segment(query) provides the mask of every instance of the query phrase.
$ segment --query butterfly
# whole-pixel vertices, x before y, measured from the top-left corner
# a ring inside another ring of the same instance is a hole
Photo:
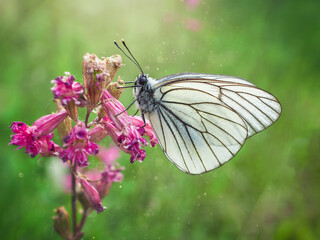
[[[171,75],[158,79],[153,79],[143,72],[141,67],[130,51],[123,40],[121,41],[131,56],[130,57],[115,43],[118,48],[133,62],[137,65],[141,72],[134,82],[133,91],[138,108],[144,121],[147,117],[157,137],[159,144],[167,158],[182,171],[189,174],[200,174],[210,171],[223,165],[235,156],[248,138],[272,125],[279,117],[281,113],[281,104],[273,95],[257,87],[249,81],[233,76],[216,75],[200,73],[180,73]]]

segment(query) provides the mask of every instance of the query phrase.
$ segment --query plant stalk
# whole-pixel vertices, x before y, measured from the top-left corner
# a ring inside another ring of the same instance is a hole
[[[73,167],[72,168],[74,169],[69,169],[72,171],[70,171],[72,179],[72,189],[71,196],[72,214],[73,232],[74,236],[76,235],[77,231],[77,212],[76,207],[77,209],[76,202],[76,177],[74,173],[76,172],[76,161]]]

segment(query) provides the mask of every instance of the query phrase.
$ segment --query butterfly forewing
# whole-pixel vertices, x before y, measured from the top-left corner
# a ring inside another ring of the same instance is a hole
[[[245,120],[248,130],[248,137],[249,137],[265,129],[274,123],[279,117],[281,113],[281,106],[278,100],[271,94],[257,87],[251,83],[243,79],[231,76],[216,75],[193,73],[181,73],[183,74],[178,74],[167,76],[158,80],[158,84],[156,84],[155,88],[174,87],[178,86],[182,84],[186,84],[190,87],[194,86],[198,89],[212,94],[218,98],[224,104],[230,107],[236,112]]]
[[[167,157],[172,162],[181,170],[190,174],[200,174],[215,169],[231,159],[240,149],[248,137],[263,130],[275,122],[280,115],[281,107],[276,98],[269,93],[258,88],[246,80],[230,76],[188,73],[171,75],[160,79],[153,85],[154,97],[158,104],[156,109],[147,115],[157,136],[159,143]]]

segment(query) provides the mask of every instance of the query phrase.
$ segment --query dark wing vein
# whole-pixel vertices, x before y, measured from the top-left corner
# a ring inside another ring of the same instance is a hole
[[[264,126],[256,116],[251,113],[248,109],[241,104],[236,101],[229,96],[228,96],[224,94],[224,98],[225,97],[229,99],[235,103],[235,104],[239,106],[243,109],[247,111],[253,118],[263,126]],[[257,132],[252,126],[247,119],[246,122],[257,134]],[[235,111],[237,112],[236,109]]]
[[[257,97],[262,103],[266,105],[270,108],[275,112],[280,115],[281,113],[277,111],[277,110],[273,108],[274,107],[265,102],[259,97]],[[275,103],[280,103],[278,101],[274,100]],[[269,98],[268,100],[270,100]]]
[[[188,129],[186,128],[189,127],[197,131],[202,133],[206,133],[210,135],[217,140],[230,152],[233,157],[234,155],[231,151],[219,138],[215,136],[211,133],[207,131],[208,132],[204,132],[197,129],[193,126],[189,124],[186,123],[182,120],[174,113],[164,105],[162,104],[160,104],[166,111],[172,115],[187,127],[184,128]],[[214,125],[216,125],[202,116],[200,114],[201,118],[202,118],[206,120]],[[210,145],[209,146],[211,149]],[[174,122],[173,120],[172,122]],[[242,126],[241,124],[240,126]],[[240,145],[242,145],[241,143]]]
[[[237,92],[235,92],[239,97],[245,101],[250,105],[256,109],[262,114],[268,118],[271,122],[273,122],[271,118],[270,120],[270,117],[263,112],[253,104],[245,98],[242,96]],[[267,128],[267,126],[266,126],[261,122],[260,122],[264,128]]]
[[[190,139],[192,143],[194,149],[197,154],[198,157],[202,165],[205,170],[206,172],[207,170],[200,155],[196,146],[195,145],[193,138],[191,136],[189,131],[187,127],[185,128]]]
[[[163,135],[164,143],[165,147],[164,145],[164,150],[167,151],[167,147],[165,134],[164,133],[162,121],[161,116],[163,117],[163,115],[160,116],[159,114],[159,110],[157,110],[159,118],[161,129]]]
[[[219,126],[208,119],[206,117],[202,116],[201,117],[213,125],[221,130],[232,138],[238,143],[241,145],[242,145],[235,137],[224,129]],[[207,133],[209,133],[208,130]],[[209,114],[211,113],[206,113]],[[242,126],[241,124],[240,126]]]
[[[230,119],[217,115],[216,114],[201,110],[194,108],[193,105],[208,104],[210,104],[224,107],[228,107],[228,109],[238,114],[237,112],[236,112],[231,108],[226,105],[218,104],[220,103],[206,102],[197,103],[187,104],[182,102],[166,101],[162,101],[162,103],[167,103],[178,104],[185,105],[191,107],[196,111],[198,112],[199,111],[204,113],[209,114],[216,117],[230,122],[238,125],[242,127],[247,130],[244,126]],[[201,114],[200,116],[202,117]]]
[[[178,142],[176,137],[170,125],[165,117],[163,112],[160,109],[159,111],[160,113],[166,123],[167,124],[178,147],[180,152],[180,156],[181,155],[185,165],[188,172],[190,173],[190,171],[186,163],[186,161],[182,152],[179,142]],[[171,120],[171,121],[175,127],[181,138],[184,142],[184,143],[186,147],[185,141],[182,137],[175,123],[168,114],[166,114]],[[192,159],[189,151],[187,147],[185,148],[187,149],[189,156],[190,154],[190,158]],[[167,150],[166,153],[168,153]]]

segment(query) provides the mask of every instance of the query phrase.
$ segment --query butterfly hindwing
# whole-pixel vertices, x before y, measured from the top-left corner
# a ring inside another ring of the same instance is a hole
[[[245,123],[241,117],[231,109],[223,104],[217,97],[212,94],[203,91],[198,88],[190,88],[189,84],[170,86],[161,88],[161,100],[158,109],[150,113],[148,117],[157,136],[160,144],[167,157],[180,169],[185,172],[192,174],[200,174],[216,168],[228,161],[239,151],[247,136],[247,128]]]

